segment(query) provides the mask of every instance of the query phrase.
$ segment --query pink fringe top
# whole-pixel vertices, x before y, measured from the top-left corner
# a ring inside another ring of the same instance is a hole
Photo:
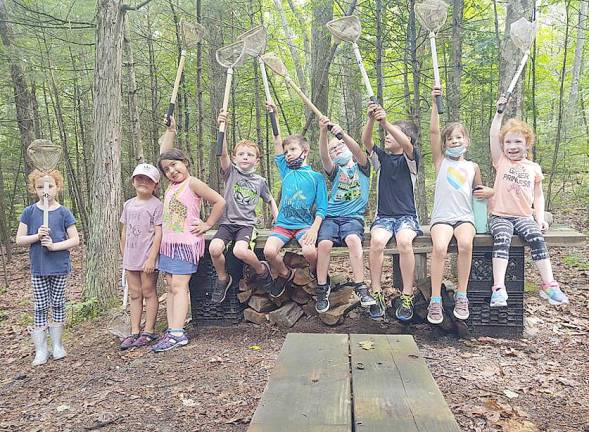
[[[162,230],[162,239],[160,249],[160,254],[176,259],[191,262],[197,265],[200,258],[204,253],[205,242],[203,236],[190,233],[193,221],[200,221],[201,198],[190,189],[189,185],[191,177],[189,176],[184,182],[175,184],[171,183],[165,193]]]

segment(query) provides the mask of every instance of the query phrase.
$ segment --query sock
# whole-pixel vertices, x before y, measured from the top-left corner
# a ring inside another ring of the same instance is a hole
[[[182,328],[170,328],[169,327],[168,332],[174,336],[182,336],[184,333],[184,329]]]
[[[465,298],[467,297],[467,293],[464,291],[457,291],[455,295],[456,298]]]
[[[431,296],[430,303],[441,303],[442,301],[442,300],[441,296]]]

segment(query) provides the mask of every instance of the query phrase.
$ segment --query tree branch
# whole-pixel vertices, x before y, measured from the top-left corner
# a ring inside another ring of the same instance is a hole
[[[136,11],[140,9],[150,3],[153,0],[146,0],[141,3],[135,6],[131,6],[126,4],[122,5],[121,9],[122,9],[123,12],[132,11]]]

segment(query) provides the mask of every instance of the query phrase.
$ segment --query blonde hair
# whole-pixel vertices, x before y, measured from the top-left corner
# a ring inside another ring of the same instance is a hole
[[[512,118],[507,121],[503,126],[500,131],[500,142],[503,147],[505,135],[508,133],[519,133],[523,135],[529,148],[531,149],[535,142],[535,135],[533,129],[525,122],[521,120]]]
[[[241,146],[243,146],[251,148],[255,151],[256,157],[258,159],[259,159],[261,154],[258,145],[254,142],[250,140],[244,139],[242,140],[241,140],[234,146],[233,153],[234,156],[237,156],[237,149]]]
[[[47,173],[36,169],[35,168],[28,176],[27,190],[34,195],[37,193],[35,188],[37,180],[44,177],[49,176],[53,178],[57,187],[59,191],[63,190],[64,180],[61,174],[58,170],[53,170]]]
[[[465,126],[460,122],[451,122],[444,127],[441,132],[442,144],[445,149],[447,140],[450,136],[456,129],[460,129],[470,145],[470,137],[468,132]]]

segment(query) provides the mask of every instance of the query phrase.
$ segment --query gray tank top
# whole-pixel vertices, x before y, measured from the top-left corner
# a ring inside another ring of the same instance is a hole
[[[445,222],[453,224],[462,221],[474,223],[474,218],[472,206],[472,193],[475,170],[475,163],[464,160],[453,160],[446,157],[441,162],[435,186],[434,206],[431,220],[431,224],[438,222]]]

